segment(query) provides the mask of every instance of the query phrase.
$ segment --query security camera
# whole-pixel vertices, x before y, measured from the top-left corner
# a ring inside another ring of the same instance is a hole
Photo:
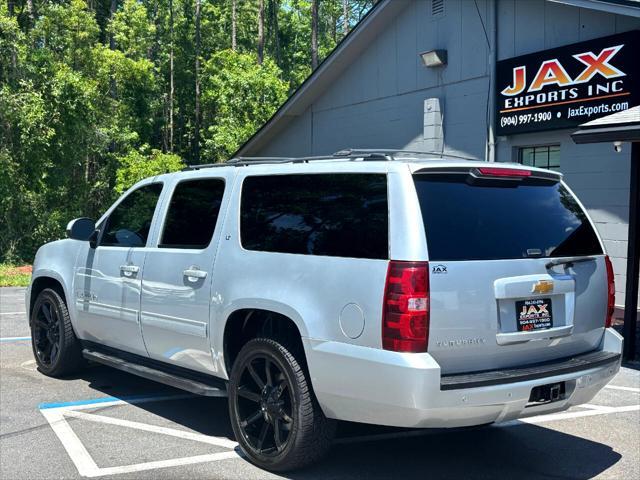
[[[616,141],[613,143],[614,149],[614,150],[616,153],[620,153],[622,150],[622,144],[620,141]]]

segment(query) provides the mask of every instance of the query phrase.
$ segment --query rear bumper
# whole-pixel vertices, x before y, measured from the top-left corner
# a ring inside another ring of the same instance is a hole
[[[609,352],[600,350],[563,359],[519,368],[496,370],[484,372],[467,374],[441,375],[440,390],[456,390],[518,383],[579,372],[613,365],[620,362],[621,353]]]
[[[439,364],[428,354],[403,354],[333,342],[325,342],[308,339],[304,340],[313,387],[320,404],[327,417],[343,420],[404,427],[444,428],[476,425],[506,421],[529,416],[560,411],[589,401],[614,377],[620,367],[623,338],[612,329],[606,329],[599,347],[595,352],[535,366],[467,375],[454,375],[441,377]],[[536,406],[527,406],[532,388],[555,382],[565,382],[565,398],[555,402]]]

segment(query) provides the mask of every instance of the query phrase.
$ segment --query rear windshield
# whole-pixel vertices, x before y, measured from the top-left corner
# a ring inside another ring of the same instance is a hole
[[[487,182],[481,181],[472,183],[466,173],[447,174],[415,174],[414,179],[422,213],[430,259],[438,261],[506,259],[541,257],[578,256],[601,254],[602,250],[596,234],[576,200],[562,184],[553,180],[529,179],[518,181],[502,180]]]

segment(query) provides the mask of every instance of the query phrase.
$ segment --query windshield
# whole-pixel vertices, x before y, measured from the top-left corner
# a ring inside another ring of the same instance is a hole
[[[516,181],[507,180],[470,182],[468,173],[419,173],[413,176],[421,208],[430,260],[440,261],[505,259],[594,255],[603,253],[599,240],[585,214],[569,191],[558,181],[533,178]]]

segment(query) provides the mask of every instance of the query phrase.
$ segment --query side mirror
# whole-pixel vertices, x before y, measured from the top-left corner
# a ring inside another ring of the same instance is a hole
[[[66,229],[67,237],[71,239],[79,240],[84,241],[89,241],[94,234],[95,230],[95,222],[91,219],[84,217],[78,218],[69,222]]]

